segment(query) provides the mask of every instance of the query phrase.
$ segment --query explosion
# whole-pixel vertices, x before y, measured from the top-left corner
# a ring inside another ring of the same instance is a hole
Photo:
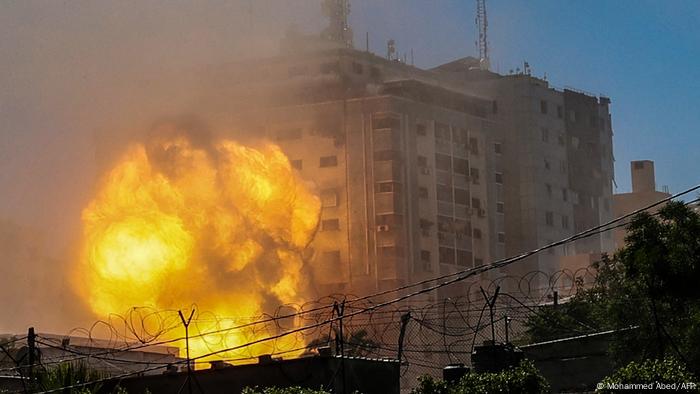
[[[189,335],[201,335],[190,342],[191,354],[195,356],[239,345],[275,333],[232,330],[214,337],[201,334],[237,325],[237,318],[258,316],[284,304],[299,304],[309,298],[310,293],[305,272],[304,256],[317,228],[320,212],[320,201],[293,171],[287,158],[278,146],[268,143],[254,149],[226,139],[202,145],[179,133],[133,145],[107,175],[93,200],[83,211],[84,239],[83,257],[76,271],[76,286],[94,313],[101,318],[139,306],[145,306],[158,310],[175,310],[193,305],[218,317],[234,318],[206,324],[199,320]],[[270,350],[269,346],[264,343],[245,352],[252,355]],[[285,344],[284,338],[275,344],[276,349],[292,347],[292,338]],[[185,331],[178,329],[167,332],[167,336],[180,337]]]

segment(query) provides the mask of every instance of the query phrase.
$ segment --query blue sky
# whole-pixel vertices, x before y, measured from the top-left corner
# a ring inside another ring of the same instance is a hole
[[[673,193],[700,183],[697,161],[700,144],[700,1],[617,1],[589,0],[585,1],[543,0],[514,1],[487,0],[492,67],[504,74],[528,61],[537,77],[545,74],[552,85],[560,87],[569,86],[592,93],[608,95],[612,100],[611,110],[613,118],[617,186],[617,192],[630,191],[629,164],[631,160],[650,159],[656,162],[657,188],[668,185]],[[395,38],[400,53],[413,51],[416,66],[430,67],[461,56],[475,54],[475,2],[471,0],[453,1],[386,0],[380,2],[356,0],[352,2],[351,21],[358,47],[364,48],[366,31],[370,32],[370,47],[375,53],[384,54],[386,39]]]

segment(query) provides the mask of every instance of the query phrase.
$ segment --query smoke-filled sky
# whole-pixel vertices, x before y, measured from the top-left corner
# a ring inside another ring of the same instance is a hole
[[[80,212],[93,194],[100,152],[95,152],[96,141],[119,140],[119,133],[162,114],[186,110],[192,99],[190,78],[204,67],[275,52],[281,35],[293,24],[302,31],[317,32],[326,24],[317,0],[164,1],[100,1],[67,0],[63,1],[0,1],[0,268],[12,282],[0,285],[1,315],[18,316],[16,325],[0,324],[0,330],[16,329],[30,319],[46,324],[65,314],[58,309],[38,319],[36,305],[62,296],[67,304],[71,297],[63,293],[60,274],[80,238]],[[528,61],[537,77],[545,74],[554,86],[569,86],[611,96],[618,191],[629,191],[629,160],[655,159],[658,185],[668,184],[675,192],[698,182],[696,153],[700,147],[700,113],[697,109],[700,99],[700,3],[693,1],[518,1],[490,0],[488,6],[493,68],[504,74]],[[421,67],[431,67],[475,52],[474,1],[446,1],[397,0],[352,1],[351,21],[357,47],[364,48],[366,31],[370,33],[370,50],[384,55],[386,39],[395,38],[400,53],[414,51],[415,63]]]

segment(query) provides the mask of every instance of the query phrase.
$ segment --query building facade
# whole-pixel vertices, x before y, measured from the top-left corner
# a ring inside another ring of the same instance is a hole
[[[503,167],[506,240],[506,255],[514,256],[549,244],[611,220],[613,216],[612,207],[613,161],[611,120],[609,110],[610,100],[570,89],[559,90],[552,87],[544,80],[525,73],[502,75],[478,69],[476,59],[465,58],[437,67],[433,71],[449,76],[457,84],[463,85],[465,89],[494,101],[495,145],[489,149],[492,154],[500,156]],[[573,255],[597,254],[612,250],[612,235],[603,233],[537,254],[514,266],[508,272],[521,276],[532,271],[552,272],[563,268]]]
[[[213,74],[216,81],[226,80],[236,86],[225,99],[227,116],[243,130],[252,130],[279,145],[301,177],[312,184],[322,199],[320,226],[308,255],[319,293],[367,294],[489,263],[505,256],[505,222],[503,180],[500,156],[489,154],[494,144],[495,126],[492,101],[453,88],[433,73],[351,49],[333,49],[230,66]]]

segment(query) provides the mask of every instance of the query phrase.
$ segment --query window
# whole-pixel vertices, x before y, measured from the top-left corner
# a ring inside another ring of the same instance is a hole
[[[476,168],[471,168],[470,171],[470,178],[471,176],[472,183],[477,184],[479,183],[479,170]]]
[[[377,183],[377,187],[376,191],[379,193],[392,193],[400,191],[400,184],[399,184],[395,182],[380,182],[382,183]]]
[[[573,110],[569,110],[568,112],[568,116],[569,120],[571,123],[575,123],[577,119],[577,112]]]
[[[497,202],[496,205],[496,209],[497,213],[504,213],[504,203],[502,202]]]
[[[338,206],[338,192],[334,189],[326,189],[321,191],[320,195],[321,203],[322,207],[326,208],[329,207],[334,207]]]
[[[480,209],[481,207],[480,200],[477,198],[472,198],[471,201],[471,207],[475,209]]]
[[[417,164],[419,167],[423,167],[423,168],[428,166],[427,157],[419,155],[417,157]]]
[[[564,201],[568,201],[568,190],[566,188],[562,188],[562,200]]]
[[[452,218],[451,217],[443,216],[438,216],[438,231],[442,232],[446,232],[453,233],[454,231],[454,222]]]
[[[295,169],[300,170],[302,169],[302,160],[300,159],[296,159],[298,160],[292,160],[290,161],[291,167]]]
[[[452,162],[450,156],[448,156],[440,154],[436,154],[435,156],[436,162],[436,168],[440,170],[449,171],[451,171],[452,167]]]
[[[331,265],[339,265],[341,260],[340,255],[340,251],[338,250],[334,250],[332,251],[326,251],[322,253],[322,260],[324,264]]]
[[[456,204],[467,205],[469,200],[468,193],[468,191],[463,189],[456,188],[454,189],[455,197],[455,202]]]
[[[558,143],[560,146],[564,146],[565,144],[565,136],[563,132],[560,132],[558,136]]]
[[[543,127],[541,129],[541,138],[542,142],[548,142],[549,140],[549,131],[547,128]]]
[[[496,143],[494,143],[494,152],[497,154],[502,154],[502,143],[498,142]]]
[[[567,215],[563,215],[561,219],[561,224],[563,229],[568,229],[569,227],[569,218]]]
[[[548,210],[545,214],[545,219],[546,225],[551,226],[553,226],[554,222],[554,216],[553,212],[549,211]]]
[[[453,198],[453,190],[451,186],[441,185],[439,183],[436,187],[437,194],[437,198],[439,201],[448,202],[452,202]]]
[[[418,189],[418,192],[419,198],[428,199],[429,197],[429,193],[427,188],[425,187],[420,186]]]
[[[469,172],[469,163],[467,160],[454,157],[456,158],[453,158],[454,167],[454,171],[455,173],[467,176]]]
[[[545,184],[547,195],[550,199],[552,196],[552,185],[550,184]]]
[[[440,263],[447,264],[455,264],[455,252],[453,248],[440,247],[439,250],[439,259]]]
[[[563,117],[563,107],[560,105],[558,105],[557,108],[557,117],[560,119],[564,118]]]
[[[495,99],[492,103],[492,113],[496,114],[498,111],[498,105],[496,100]]]
[[[321,231],[336,231],[340,230],[339,221],[339,219],[326,219],[321,221]]]
[[[551,166],[550,162],[548,161],[550,160],[544,159],[544,166],[546,170],[550,170]]]
[[[567,165],[566,161],[562,160],[561,162],[560,160],[560,170],[562,173],[566,173],[567,171]]]
[[[540,103],[540,110],[542,114],[547,114],[548,110],[548,104],[546,100],[541,100]]]
[[[473,228],[472,234],[474,239],[480,239],[482,238],[482,234],[481,230],[477,228]]]
[[[503,174],[499,172],[495,173],[495,182],[498,184],[502,184],[503,182]]]
[[[337,156],[333,155],[334,156],[325,156],[320,158],[320,166],[321,168],[332,167],[336,167],[338,163],[337,160]]]
[[[380,214],[376,216],[376,224],[379,225],[401,225],[403,221],[401,215],[395,214]]]
[[[417,124],[416,127],[416,131],[417,135],[424,136],[427,134],[426,127],[424,124]]]
[[[472,255],[470,251],[466,251],[457,249],[456,251],[457,253],[457,258],[456,263],[461,266],[471,266],[472,264]]]
[[[501,232],[498,232],[497,235],[497,239],[498,243],[505,243],[505,233]]]
[[[382,115],[384,116],[379,116],[373,120],[373,129],[379,129],[400,128],[400,121],[397,117]]]

